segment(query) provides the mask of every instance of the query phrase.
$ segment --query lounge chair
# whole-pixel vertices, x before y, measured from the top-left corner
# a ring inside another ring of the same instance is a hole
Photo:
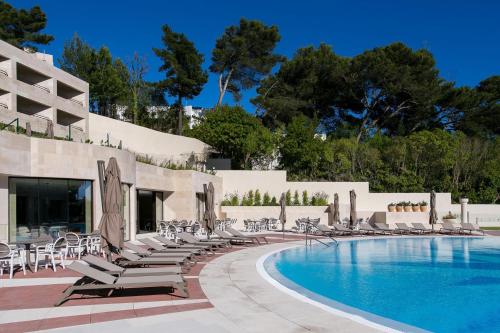
[[[333,229],[331,229],[327,226],[322,224],[318,224],[316,227],[319,234],[323,236],[327,236],[329,237],[334,236],[335,232],[335,230]]]
[[[412,223],[413,229],[418,231],[423,234],[427,233],[431,233],[434,231],[432,230],[427,228],[421,223]]]
[[[219,230],[214,230],[214,232],[217,236],[220,239],[227,240],[231,242],[231,243],[240,244],[249,244],[247,243],[255,244],[255,241],[250,239],[240,237],[236,237],[229,234],[223,231]]]
[[[191,234],[184,232],[182,232],[177,234],[177,238],[178,237],[183,241],[190,244],[197,245],[210,245],[213,247],[226,247],[231,245],[228,241],[212,240],[200,240],[195,237]]]
[[[81,258],[81,259],[89,264],[89,265],[94,266],[103,270],[107,273],[120,276],[135,276],[158,275],[182,274],[181,268],[177,266],[156,267],[150,268],[124,268],[101,258],[93,255],[87,255]]]
[[[131,266],[139,266],[162,265],[168,265],[187,266],[189,265],[188,261],[186,257],[141,257],[131,252],[125,250],[120,252],[120,257],[118,261],[119,265],[124,267]]]
[[[442,225],[441,229],[438,231],[441,233],[454,234],[461,233],[461,228],[454,225],[453,223],[449,222],[443,222]]]
[[[380,234],[385,234],[385,231],[373,228],[370,224],[363,222],[359,224],[359,230],[361,233],[368,234],[373,234],[371,235]]]
[[[194,255],[199,255],[203,254],[200,252],[206,252],[202,249],[188,249],[184,248],[184,249],[169,248],[165,247],[159,243],[150,238],[144,238],[139,240],[139,241],[147,246],[148,246],[149,250],[154,253],[164,253],[162,252],[171,253],[190,253]]]
[[[471,234],[474,232],[479,232],[483,235],[484,235],[484,231],[473,224],[471,223],[461,223],[461,226],[460,231],[463,233],[469,232]]]
[[[379,230],[385,233],[386,234],[393,234],[393,232],[394,230],[389,228],[385,223],[375,223],[375,225],[377,228]]]
[[[163,287],[173,289],[178,291],[182,297],[188,297],[188,293],[183,280],[179,275],[147,276],[123,277],[116,277],[107,273],[98,270],[82,263],[75,261],[66,267],[85,276],[76,282],[73,286],[69,287],[63,292],[63,296],[54,305],[59,306],[68,299],[73,293],[83,293],[92,291],[107,290],[113,291],[119,289],[133,289],[154,288]]]
[[[357,230],[353,230],[346,227],[341,224],[337,223],[335,223],[334,222],[333,227],[335,230],[335,234],[338,235],[350,235],[359,234],[359,231]]]
[[[151,252],[140,246],[129,242],[125,242],[127,243],[124,243],[124,247],[135,252],[140,256],[145,257],[160,257],[164,258],[175,257],[181,257],[189,259],[193,259],[194,256],[192,252],[169,253],[167,252]]]
[[[262,241],[263,241],[267,244],[269,243],[265,236],[246,235],[231,227],[227,227],[226,230],[226,231],[234,236],[248,239],[252,239],[256,241],[260,246],[261,242]]]
[[[420,234],[421,232],[410,227],[405,223],[396,223],[396,228],[394,231],[394,232],[404,234],[412,234],[412,233],[416,234]]]
[[[210,251],[213,255],[213,249],[211,245],[204,244],[200,245],[188,244],[179,244],[163,236],[158,235],[153,237],[155,239],[162,243],[162,244],[168,248],[186,249],[187,250],[194,249],[198,249],[206,251]]]

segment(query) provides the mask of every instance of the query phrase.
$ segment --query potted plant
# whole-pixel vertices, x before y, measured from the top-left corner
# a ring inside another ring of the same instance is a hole
[[[408,202],[404,202],[404,211],[406,212],[410,212],[412,211],[412,207],[411,202],[407,201]]]
[[[427,208],[427,203],[426,201],[422,201],[419,203],[420,209],[420,211],[423,212],[427,212],[428,206]]]
[[[457,214],[454,214],[449,211],[448,214],[447,214],[442,217],[443,222],[457,223]]]
[[[390,203],[388,206],[388,211],[391,212],[395,212],[396,210],[396,204],[394,203]]]
[[[396,211],[399,212],[403,212],[404,210],[404,202],[401,202],[397,203],[396,207]]]
[[[420,204],[418,203],[412,203],[412,211],[415,212],[420,212]]]

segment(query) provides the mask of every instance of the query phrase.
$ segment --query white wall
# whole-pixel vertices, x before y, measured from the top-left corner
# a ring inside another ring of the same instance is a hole
[[[153,130],[125,122],[89,113],[89,138],[94,144],[99,145],[101,141],[106,141],[109,133],[110,144],[117,146],[121,139],[123,148],[133,152],[155,156],[158,162],[165,160],[170,160],[178,162],[185,162],[193,152],[198,155],[205,155],[210,146],[196,139],[187,137],[169,134]]]

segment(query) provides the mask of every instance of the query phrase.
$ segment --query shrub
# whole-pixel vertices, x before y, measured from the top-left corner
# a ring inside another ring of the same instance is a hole
[[[291,192],[289,189],[286,193],[285,197],[285,201],[287,206],[291,206],[292,205],[292,201]]]
[[[279,205],[275,196],[273,196],[271,200],[271,204],[272,206],[276,206]]]
[[[255,191],[254,200],[254,205],[257,206],[261,206],[262,204],[261,199],[261,195],[259,190],[258,189]]]
[[[249,206],[253,206],[254,204],[254,194],[253,190],[250,190],[247,195],[247,205]]]
[[[324,206],[328,205],[328,195],[324,192],[315,192],[313,196],[311,201],[311,205],[316,206]]]
[[[136,157],[136,161],[139,162],[152,165],[156,165],[156,163],[153,157],[153,156],[137,154]]]
[[[297,189],[294,193],[293,205],[298,206],[300,205],[299,196]]]
[[[306,190],[305,189],[302,193],[302,205],[304,206],[308,206],[310,204],[309,201],[308,194]]]
[[[270,206],[271,204],[271,200],[270,196],[268,192],[265,192],[265,193],[263,197],[263,206]]]

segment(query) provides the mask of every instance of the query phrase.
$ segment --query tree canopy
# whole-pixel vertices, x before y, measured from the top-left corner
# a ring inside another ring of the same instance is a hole
[[[36,51],[37,49],[37,45],[46,45],[53,41],[55,37],[41,32],[46,26],[47,22],[47,18],[45,14],[39,6],[35,6],[28,10],[24,9],[17,9],[4,1],[0,0],[0,39],[1,39],[19,48],[23,48],[26,47]]]
[[[222,36],[217,39],[215,47],[212,52],[212,63],[210,67],[210,71],[219,75],[219,94],[217,105],[221,105],[226,91],[230,92],[236,100],[239,100],[242,90],[248,89],[257,85],[262,78],[269,73],[276,64],[284,58],[274,53],[274,49],[281,38],[277,26],[267,26],[260,22],[255,20],[240,19],[239,26],[230,26],[226,28]]]
[[[195,126],[188,134],[193,137],[197,138],[210,145],[214,148],[221,157],[227,158],[231,158],[233,168],[240,169],[251,169],[252,167],[265,168],[274,157],[273,155],[275,144],[275,139],[270,131],[262,125],[260,121],[255,117],[246,112],[243,108],[237,106],[233,107],[225,105],[206,113],[199,125]]]
[[[192,42],[188,40],[184,34],[174,32],[167,24],[162,27],[163,33],[162,40],[165,47],[164,49],[153,48],[154,52],[163,62],[159,70],[165,72],[166,78],[158,84],[165,88],[169,95],[177,97],[177,105],[179,109],[178,122],[178,134],[182,134],[183,126],[183,109],[182,100],[186,98],[190,99],[200,94],[203,87],[208,80],[208,73],[201,68],[204,59],[203,55],[197,50]]]

